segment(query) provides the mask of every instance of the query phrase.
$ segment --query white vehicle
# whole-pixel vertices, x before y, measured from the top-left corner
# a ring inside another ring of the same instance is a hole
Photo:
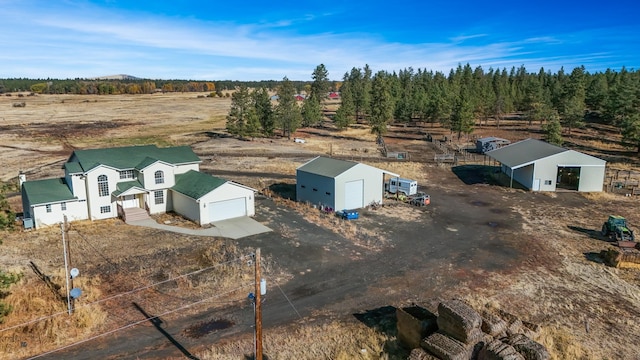
[[[400,178],[390,178],[385,184],[385,191],[393,194],[398,193],[402,193],[407,196],[413,195],[417,193],[417,181],[408,179]]]

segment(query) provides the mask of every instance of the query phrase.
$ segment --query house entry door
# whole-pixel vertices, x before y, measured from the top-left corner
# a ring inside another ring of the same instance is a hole
[[[123,208],[132,208],[139,207],[138,204],[138,200],[135,195],[125,195],[123,201]]]

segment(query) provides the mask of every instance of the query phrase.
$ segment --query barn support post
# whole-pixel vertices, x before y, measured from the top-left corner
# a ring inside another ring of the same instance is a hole
[[[512,188],[513,182],[513,168],[511,168],[510,184],[510,188]]]

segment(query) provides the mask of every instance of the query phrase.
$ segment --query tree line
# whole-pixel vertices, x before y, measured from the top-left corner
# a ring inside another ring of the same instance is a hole
[[[221,97],[223,91],[233,90],[240,86],[245,86],[251,88],[265,88],[271,90],[276,88],[280,82],[275,80],[263,81],[234,81],[230,80],[214,81],[170,80],[150,80],[146,79],[108,80],[76,79],[41,79],[12,78],[8,79],[0,79],[0,94],[8,92],[23,92],[27,91],[42,94],[66,94],[89,95],[134,94],[149,94],[157,92],[208,92]],[[292,81],[293,86],[299,93],[310,82],[300,81]]]
[[[379,71],[374,74],[368,65],[361,68],[353,68],[343,76],[342,82],[327,86],[327,69],[322,64],[313,71],[310,97],[297,107],[281,103],[290,101],[287,78],[276,87],[280,101],[274,108],[278,110],[275,123],[288,135],[299,126],[313,126],[322,120],[320,109],[324,93],[329,89],[340,89],[341,103],[332,119],[336,127],[344,129],[357,122],[369,123],[372,133],[383,135],[391,122],[407,123],[413,121],[440,123],[458,137],[472,133],[476,124],[493,119],[498,127],[507,114],[516,113],[531,125],[534,121],[542,124],[549,142],[562,144],[562,131],[570,136],[573,129],[584,127],[586,122],[599,122],[615,126],[622,135],[625,143],[640,150],[640,72],[626,69],[589,73],[581,65],[568,73],[562,68],[555,74],[542,68],[537,72],[528,72],[525,67],[484,70],[481,66],[473,68],[468,64],[459,66],[448,73],[409,68],[393,72]],[[237,115],[240,109],[233,109],[228,118],[229,129],[233,133],[242,136],[245,122],[254,120]],[[261,128],[255,120],[251,126],[251,136],[272,134],[273,128]],[[256,100],[249,99],[244,109],[250,112]],[[242,96],[251,97],[246,88]]]

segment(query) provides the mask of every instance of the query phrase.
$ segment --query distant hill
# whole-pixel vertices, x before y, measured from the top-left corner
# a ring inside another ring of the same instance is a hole
[[[112,75],[99,77],[93,78],[96,80],[141,80],[141,78],[125,74],[118,74],[116,75]]]

